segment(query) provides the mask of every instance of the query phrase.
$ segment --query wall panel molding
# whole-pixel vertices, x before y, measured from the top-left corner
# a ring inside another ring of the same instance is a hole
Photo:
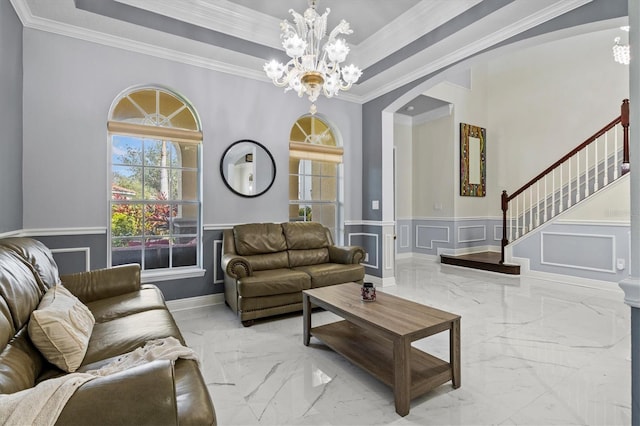
[[[55,259],[55,254],[63,253],[84,253],[84,257],[85,267],[84,271],[91,271],[91,260],[90,247],[70,247],[68,248],[51,248],[50,250]]]
[[[616,259],[616,240],[614,235],[606,235],[560,232],[540,232],[540,264],[562,267],[572,269],[578,269],[599,272],[616,273],[615,263]],[[579,249],[586,246],[586,252]]]
[[[466,226],[459,226],[457,229],[457,242],[462,243],[473,242],[486,241],[486,225],[468,225]],[[465,238],[462,234],[471,229],[480,229],[482,232],[482,237],[479,238],[471,236],[469,238]]]
[[[379,256],[378,241],[379,237],[378,234],[367,233],[363,233],[357,232],[359,233],[349,233],[347,237],[348,245],[352,245],[352,237],[354,236],[371,237],[375,238],[375,264],[361,262],[361,264],[367,267],[374,269],[379,269]],[[369,263],[371,260],[369,258]]]
[[[416,225],[416,239],[415,246],[416,248],[429,249],[431,250],[434,249],[433,244],[435,242],[450,243],[450,228],[445,226],[421,225]],[[420,245],[420,228],[429,229],[442,229],[446,230],[446,239],[430,238],[426,237],[429,241],[429,246],[424,245]]]
[[[224,283],[224,276],[218,278],[218,268],[220,267],[220,263],[222,255],[222,240],[214,240],[213,243],[214,262],[213,269],[213,283],[215,284]]]

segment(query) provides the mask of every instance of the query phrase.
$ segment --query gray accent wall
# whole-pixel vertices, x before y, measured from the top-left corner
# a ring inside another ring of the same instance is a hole
[[[84,247],[91,246],[91,267],[107,264],[108,191],[108,162],[109,142],[106,125],[112,101],[122,92],[137,85],[154,84],[174,90],[190,101],[198,113],[203,127],[203,257],[203,268],[207,271],[203,277],[156,282],[168,300],[206,295],[223,291],[219,257],[214,254],[223,229],[238,223],[261,222],[280,222],[288,220],[288,148],[290,129],[299,117],[308,113],[310,102],[267,82],[253,80],[189,65],[27,28],[24,34],[24,121],[38,123],[24,128],[24,215],[22,227],[26,234],[44,238],[50,247],[73,250],[56,252],[56,259],[61,261],[61,273],[75,272],[84,265]],[[361,214],[362,126],[361,106],[338,99],[318,99],[318,111],[336,127],[344,148],[344,211],[346,220],[359,219]],[[277,172],[274,186],[264,195],[254,198],[241,197],[231,192],[223,183],[219,170],[220,159],[227,147],[239,139],[254,139],[270,150],[276,162]],[[104,229],[103,234],[97,236],[95,229]]]
[[[0,1],[0,59],[0,129],[2,136],[0,143],[0,168],[2,175],[0,182],[0,234],[22,229],[23,200],[22,195],[22,149],[23,105],[22,101],[23,73],[23,28],[9,0]]]

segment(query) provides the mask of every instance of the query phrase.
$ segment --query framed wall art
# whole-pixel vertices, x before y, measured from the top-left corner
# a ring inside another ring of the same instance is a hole
[[[476,126],[468,124],[460,123],[460,196],[469,196],[484,197],[486,193],[486,129]]]

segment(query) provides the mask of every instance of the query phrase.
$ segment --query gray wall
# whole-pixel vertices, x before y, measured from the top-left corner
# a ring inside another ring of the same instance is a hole
[[[22,126],[23,122],[22,107],[22,90],[23,84],[22,69],[22,26],[9,0],[0,0],[0,129],[2,133],[2,140],[0,144],[0,168],[2,175],[0,182],[0,234],[22,229]]]
[[[216,280],[213,272],[218,266],[214,256],[214,246],[221,229],[237,223],[288,221],[288,146],[290,130],[297,119],[308,112],[309,102],[268,83],[245,78],[26,28],[24,35],[24,114],[26,123],[38,123],[24,127],[24,228],[26,233],[39,238],[44,235],[50,247],[71,249],[56,256],[70,269],[77,269],[81,252],[73,249],[84,246],[81,236],[93,247],[91,265],[105,263],[106,231],[108,224],[108,141],[106,124],[111,103],[125,89],[142,84],[157,84],[177,91],[191,102],[200,116],[203,128],[203,229],[203,266],[207,271],[205,277],[158,283],[168,300],[221,292],[220,277]],[[263,144],[273,154],[277,168],[276,182],[267,193],[257,198],[245,198],[234,194],[225,186],[219,172],[219,161],[227,147],[238,139],[253,139]],[[338,129],[344,145],[345,220],[361,218],[362,120],[360,105],[335,99],[320,99],[317,107]]]

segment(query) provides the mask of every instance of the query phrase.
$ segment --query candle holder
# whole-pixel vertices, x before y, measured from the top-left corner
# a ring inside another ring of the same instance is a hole
[[[375,288],[371,282],[366,282],[362,284],[361,293],[361,297],[362,301],[369,302],[375,301],[376,299],[376,292]]]

